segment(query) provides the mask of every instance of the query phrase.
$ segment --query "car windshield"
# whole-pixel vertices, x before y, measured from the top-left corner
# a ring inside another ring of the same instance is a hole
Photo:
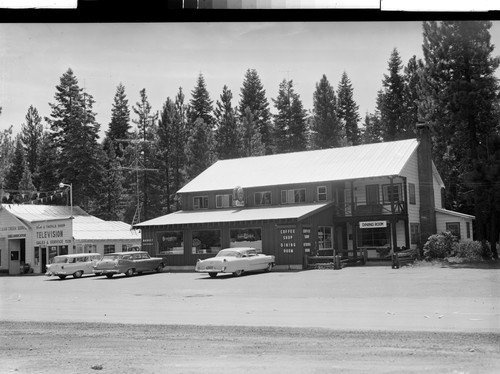
[[[217,257],[241,257],[241,253],[237,251],[231,250],[220,250],[216,256]]]

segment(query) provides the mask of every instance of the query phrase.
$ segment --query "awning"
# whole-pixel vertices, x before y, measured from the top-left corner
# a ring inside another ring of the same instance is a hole
[[[192,224],[233,222],[290,219],[302,220],[333,205],[333,203],[329,203],[302,205],[296,205],[259,208],[241,208],[225,209],[207,210],[179,211],[134,225],[134,227],[159,226]]]

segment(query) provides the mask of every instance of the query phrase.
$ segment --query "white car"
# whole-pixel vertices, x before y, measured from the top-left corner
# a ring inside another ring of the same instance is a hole
[[[271,255],[267,255],[260,253],[257,249],[248,247],[242,247],[240,248],[229,248],[223,249],[214,257],[203,260],[198,259],[195,269],[196,272],[207,273],[213,278],[217,276],[218,273],[231,273],[235,276],[239,276],[245,272],[263,270],[266,272],[270,271],[274,266],[275,262],[275,257]]]
[[[83,253],[79,254],[59,255],[54,258],[51,264],[47,265],[45,275],[50,276],[55,275],[64,280],[68,275],[72,275],[75,278],[79,278],[84,274],[93,274],[93,266],[103,257],[98,253]]]

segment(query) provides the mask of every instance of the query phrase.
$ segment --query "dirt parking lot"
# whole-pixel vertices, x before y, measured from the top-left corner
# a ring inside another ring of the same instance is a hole
[[[259,273],[240,277],[222,276],[212,279],[202,274],[165,272],[131,277],[88,277],[62,280],[40,276],[0,277],[1,300],[0,373],[96,372],[109,373],[213,373],[217,372],[268,373],[387,373],[500,373],[500,266],[462,266],[448,267],[421,265],[398,269],[371,266],[334,270]]]

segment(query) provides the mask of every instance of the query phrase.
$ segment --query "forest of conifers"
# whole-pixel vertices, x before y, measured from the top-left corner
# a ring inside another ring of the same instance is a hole
[[[0,132],[0,189],[2,203],[66,204],[68,188],[59,189],[59,182],[71,184],[73,202],[91,214],[107,220],[133,221],[139,204],[141,221],[182,209],[175,192],[217,160],[390,141],[416,137],[415,127],[418,122],[429,124],[432,136],[434,161],[446,187],[444,196],[446,208],[476,216],[474,231],[475,239],[495,243],[499,240],[500,212],[500,91],[495,73],[500,62],[490,41],[491,21],[430,21],[423,23],[423,59],[412,58],[403,63],[396,47],[391,54],[378,92],[376,110],[360,118],[349,76],[344,72],[339,83],[334,86],[324,74],[318,78],[313,96],[313,108],[304,109],[300,96],[295,92],[293,80],[285,79],[280,83],[277,98],[268,98],[257,71],[249,67],[244,77],[237,106],[233,107],[233,93],[225,86],[215,102],[211,98],[201,73],[188,99],[181,87],[174,98],[167,98],[161,109],[152,109],[145,89],[140,91],[140,100],[134,105],[129,105],[125,88],[120,82],[117,87],[104,139],[98,138],[102,127],[95,119],[92,94],[81,88],[71,68],[63,72],[55,91],[50,113],[42,114],[28,103],[22,131],[14,135],[11,128]]]

